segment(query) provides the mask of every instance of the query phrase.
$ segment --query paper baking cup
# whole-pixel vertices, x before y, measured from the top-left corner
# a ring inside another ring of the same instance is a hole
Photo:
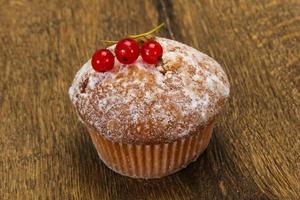
[[[118,173],[127,176],[135,178],[145,178],[143,179],[159,178],[173,173],[187,166],[191,162],[197,159],[200,154],[205,150],[209,143],[211,136],[213,127],[213,123],[211,123],[199,133],[170,143],[166,143],[149,145],[125,144],[112,142],[94,131],[90,130],[90,135],[100,158],[109,168]]]

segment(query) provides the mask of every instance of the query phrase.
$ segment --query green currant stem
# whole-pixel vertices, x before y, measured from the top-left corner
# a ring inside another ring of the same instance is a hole
[[[147,32],[141,34],[133,35],[128,35],[129,38],[133,39],[137,39],[139,38],[148,36],[154,33],[160,29],[160,28],[164,26],[164,23],[162,23],[153,29]]]
[[[164,26],[164,23],[161,23],[161,24],[157,26],[151,30],[147,32],[141,34],[133,35],[129,35],[126,37],[137,40],[142,38],[146,38],[152,34],[156,32],[162,27]],[[103,42],[110,44],[115,44],[119,41],[111,40],[100,40]]]

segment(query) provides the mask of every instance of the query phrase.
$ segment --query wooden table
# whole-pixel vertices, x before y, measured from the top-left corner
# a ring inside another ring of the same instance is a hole
[[[243,1],[229,0],[218,1],[174,0],[142,1],[138,0],[118,1],[98,0],[58,1],[49,1],[1,0],[0,5],[0,171],[0,199],[155,199],[300,199],[300,193],[300,64],[300,0],[260,1],[247,0]],[[77,70],[92,54],[94,50],[103,46],[102,39],[118,39],[129,33],[145,32],[160,22],[165,22],[167,26],[159,35],[181,41],[197,48],[218,60],[228,74],[231,85],[231,97],[226,110],[214,132],[212,140],[206,152],[193,164],[176,174],[162,179],[149,181],[131,179],[117,174],[105,167],[98,157],[86,130],[78,120],[70,101],[67,92]]]

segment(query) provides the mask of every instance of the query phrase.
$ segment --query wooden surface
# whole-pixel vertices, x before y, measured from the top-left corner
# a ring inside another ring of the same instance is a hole
[[[221,1],[173,0],[143,1],[135,0],[121,1],[95,0],[62,1],[58,0],[50,1],[0,0],[0,179],[0,199],[166,199],[300,199],[300,79],[300,0],[267,1],[263,0],[225,0]],[[197,161],[179,173],[160,180],[146,181],[127,178],[114,173],[99,160],[86,130],[78,120],[69,100],[67,92],[77,70],[91,56],[95,49],[102,47],[101,39],[117,39],[129,33],[139,33],[148,30],[163,20],[168,27],[159,34],[181,41],[197,48],[218,60],[228,73],[231,85],[231,97],[226,110],[214,132],[213,138],[207,150]]]

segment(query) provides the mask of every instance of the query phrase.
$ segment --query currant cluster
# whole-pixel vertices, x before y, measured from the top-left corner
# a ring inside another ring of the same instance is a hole
[[[154,40],[149,37],[155,32],[159,30],[164,24],[164,22],[153,29],[145,33],[140,34],[136,35],[130,35],[126,38],[119,41],[111,41],[103,40],[106,42],[113,43],[117,43],[114,52],[116,57],[120,63],[125,64],[130,64],[136,61],[140,54],[144,62],[151,64],[157,64],[161,58],[163,53],[163,50],[161,46],[158,42]],[[95,52],[92,57],[92,65],[95,71],[102,72],[108,71],[112,69],[114,65],[115,59],[113,54],[110,50],[106,49],[101,49]],[[138,46],[140,45],[142,40],[142,45]]]
[[[115,49],[115,55],[119,62],[123,64],[130,64],[137,60],[138,56],[141,54],[142,58],[146,63],[153,64],[157,64],[162,56],[163,50],[160,44],[156,41],[151,39],[145,42],[140,49],[136,40],[130,38],[126,38],[117,42]],[[103,72],[108,71],[112,69],[114,65],[114,56],[112,52],[107,49],[101,49],[96,51],[92,57],[92,65],[94,69],[99,72]]]

